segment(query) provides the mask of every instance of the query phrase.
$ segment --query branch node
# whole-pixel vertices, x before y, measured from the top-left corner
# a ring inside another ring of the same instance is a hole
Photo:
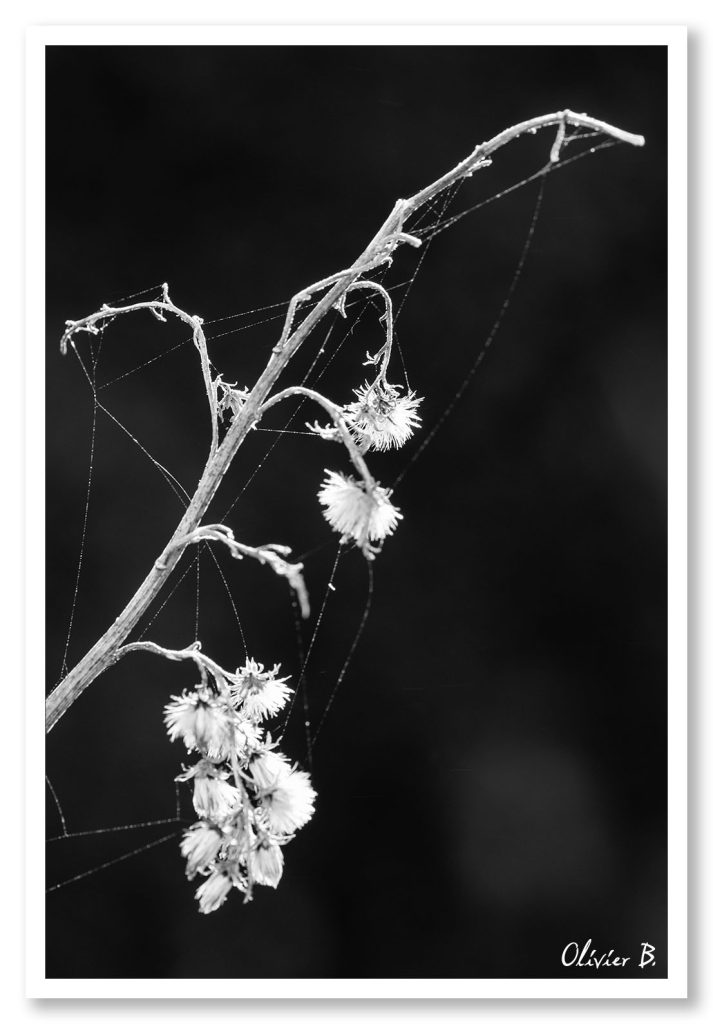
[[[559,162],[561,149],[565,141],[567,118],[569,111],[565,109],[561,115],[561,119],[558,126],[555,140],[551,149],[549,159],[551,163]]]

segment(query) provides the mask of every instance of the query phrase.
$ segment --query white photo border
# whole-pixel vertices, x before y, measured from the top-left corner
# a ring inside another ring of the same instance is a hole
[[[44,127],[44,50],[47,45],[202,45],[385,45],[489,45],[658,45],[668,47],[668,100],[669,132],[668,223],[669,232],[668,501],[669,694],[668,699],[668,979],[610,979],[275,979],[267,993],[264,980],[240,979],[241,998],[320,999],[520,999],[685,998],[687,994],[687,466],[686,104],[687,34],[685,26],[597,26],[351,25],[193,26],[158,25],[105,27],[61,26],[29,28],[26,37],[26,417],[26,536],[33,538],[26,551],[26,622],[33,622],[32,644],[26,635],[26,807],[42,808],[45,782],[40,730],[44,721],[44,621],[37,623],[44,614],[44,403],[38,403],[38,380],[44,381]],[[212,998],[235,998],[235,979],[211,980],[208,997],[203,983],[190,979],[49,979],[45,978],[44,834],[42,813],[26,813],[26,995],[31,998]]]

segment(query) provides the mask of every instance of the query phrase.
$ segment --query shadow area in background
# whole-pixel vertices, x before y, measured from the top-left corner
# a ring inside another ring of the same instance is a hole
[[[406,516],[376,562],[374,603],[367,628],[313,754],[318,813],[287,851],[285,876],[277,892],[261,891],[247,908],[235,900],[208,918],[198,916],[177,848],[171,841],[47,896],[47,977],[570,977],[559,958],[571,940],[634,956],[644,941],[657,946],[656,966],[644,973],[633,964],[616,976],[666,976],[666,63],[661,48],[350,48],[233,50],[229,48],[51,48],[47,56],[47,649],[50,686],[62,661],[86,492],[92,402],[78,366],[56,354],[62,325],[119,295],[168,279],[175,302],[210,319],[276,301],[354,259],[398,197],[420,188],[504,126],[551,109],[582,109],[648,137],[645,151],[611,150],[550,177],[529,262],[495,344],[457,408],[393,496]],[[48,738],[47,767],[72,831],[169,817],[181,752],[165,740],[160,716],[167,697],[193,681],[173,666],[144,659],[119,664],[73,708]],[[397,324],[410,381],[424,401],[424,430],[438,418],[482,344],[516,266],[536,197],[531,186],[465,219],[434,242]],[[82,655],[134,591],[181,510],[171,493],[111,423],[99,417],[87,544],[69,662]],[[188,486],[203,465],[207,427],[195,354],[188,347],[107,390],[107,403]],[[228,521],[249,543],[276,539],[304,552],[330,539],[313,497],[324,469],[340,456],[311,440],[285,437]],[[225,564],[254,658],[297,666],[290,604],[277,583]],[[324,709],[360,616],[365,586],[363,566],[354,552],[344,559],[307,679],[314,710]],[[135,320],[107,331],[102,369],[121,374],[182,338],[180,330]],[[200,629],[205,651],[230,665],[242,655],[233,612],[203,564]],[[277,322],[208,345],[227,380],[253,381],[273,342]],[[51,844],[49,885],[134,849],[129,834]],[[461,200],[476,202],[541,167],[549,144],[542,137],[510,150]],[[152,638],[177,647],[193,640],[196,581],[192,578],[158,618]],[[363,381],[362,352],[379,346],[374,315],[327,383],[341,402]],[[266,434],[252,440],[219,500],[221,516],[269,447]],[[305,560],[309,583],[318,604],[334,558],[330,548]],[[305,738],[298,706],[285,741],[291,757],[305,760]],[[386,485],[409,460],[407,451],[372,463]],[[65,159],[66,139],[91,139],[101,127],[101,142]],[[56,834],[57,811],[48,797],[48,836]]]

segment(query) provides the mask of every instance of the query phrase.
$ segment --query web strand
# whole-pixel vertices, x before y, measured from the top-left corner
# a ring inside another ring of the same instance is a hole
[[[160,299],[162,293],[163,283],[157,284],[118,298],[111,299],[107,304],[111,306],[115,306],[134,298],[151,293],[156,293]]]
[[[248,647],[243,625],[231,590],[219,561],[211,546],[207,545],[208,551],[220,577],[229,600],[239,631],[245,659],[247,660],[248,656]]]
[[[174,585],[169,593],[153,616],[144,627],[142,631],[139,635],[139,640],[143,639],[148,631],[158,618],[164,609],[176,592],[193,567],[198,556],[196,554],[186,567],[178,580]]]
[[[306,675],[306,671],[324,615],[330,595],[334,590],[334,581],[342,551],[341,542],[337,548],[336,554],[319,613],[302,666],[300,675],[291,700],[289,704],[286,717],[279,738],[281,742],[285,733],[298,695]],[[311,747],[307,754],[311,756]]]
[[[199,638],[199,623],[200,601],[200,562],[201,550],[199,546],[195,562],[196,572],[195,609],[194,632],[194,642],[198,642]]]
[[[59,817],[62,830],[61,835],[54,838],[60,838],[67,837],[69,833],[68,832],[65,816],[61,805],[55,790],[48,776],[45,774],[45,780],[55,805]]]
[[[130,831],[167,824],[180,824],[182,820],[178,814],[176,816],[168,818],[163,818],[134,823],[73,832],[63,832],[62,834],[46,838],[46,843],[56,842],[61,840],[91,837],[115,833]]]
[[[331,708],[337,693],[343,681],[362,636],[368,620],[373,600],[374,580],[373,561],[366,561],[368,572],[368,591],[362,615],[349,651],[343,664],[316,729],[313,746],[316,742],[324,723],[325,719]]]
[[[69,619],[64,648],[59,682],[66,674],[68,670],[68,656],[78,599],[79,587],[85,551],[91,493],[92,487],[96,439],[97,417],[98,405],[96,387],[96,371],[99,354],[99,349],[95,356],[92,350],[92,374],[91,379],[82,363],[82,367],[90,383],[93,397],[89,463],[79,552]]]
[[[403,351],[398,334],[395,328],[398,319],[408,298],[414,283],[428,252],[433,236],[426,237],[425,243],[421,248],[416,266],[413,273],[406,283],[406,288],[394,313],[394,339],[401,364],[407,389],[411,389]],[[463,178],[442,193],[432,204],[428,204],[424,212],[409,229],[413,234],[418,234],[418,225],[435,205],[437,212],[435,224],[440,224],[447,210],[455,199],[463,183]]]
[[[305,666],[305,656],[302,629],[302,620],[297,599],[292,588],[290,594],[296,640],[300,674],[299,678],[304,680],[302,686],[303,709],[307,763],[310,773],[313,769],[311,727],[307,680]]]
[[[575,162],[602,150],[607,149],[620,144],[618,140],[608,139],[596,146],[588,148],[556,163],[548,163],[531,175],[496,193],[440,223],[433,226],[415,231],[415,235],[422,235],[429,240],[451,227],[463,218],[506,196],[511,194],[552,172],[558,171]]]
[[[136,849],[112,859],[86,871],[77,874],[59,883],[53,885],[46,888],[45,893],[48,894],[63,888],[70,884],[87,878],[98,873],[104,869],[113,866],[158,846],[179,835],[181,830],[176,830],[157,840],[147,843]]]
[[[451,414],[483,362],[497,334],[504,317],[508,310],[519,281],[530,250],[540,212],[546,178],[542,177],[528,231],[517,265],[504,300],[492,325],[486,340],[451,400],[434,425],[396,478],[391,487],[392,492],[398,487],[411,467],[421,456]]]
[[[152,456],[144,446],[120,420],[97,399],[97,390],[94,382],[90,376],[73,340],[72,347],[92,391],[94,401],[97,407],[117,425],[141,451],[161,474],[181,503],[185,508],[190,498],[188,492],[178,479],[165,466]]]
[[[96,379],[95,375],[96,367],[96,359],[93,363],[94,376],[90,377],[87,369],[74,343],[73,349],[92,391],[93,403],[96,408],[100,409],[123,431],[158,470],[172,489],[184,508],[188,505],[190,497],[186,489],[171,472],[158,461],[118,418],[105,407],[97,398]],[[229,599],[239,630],[242,642],[247,656],[247,645],[243,626],[229,585],[212,549],[208,546],[209,553],[216,567]],[[197,554],[196,559],[196,602],[195,625],[196,631],[198,627],[200,592],[200,580]],[[177,585],[162,604],[159,612],[164,608],[177,589]],[[184,578],[185,572],[180,581]],[[151,622],[155,620],[155,615]]]

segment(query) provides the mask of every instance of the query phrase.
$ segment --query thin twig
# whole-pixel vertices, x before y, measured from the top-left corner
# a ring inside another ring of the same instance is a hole
[[[291,548],[285,545],[270,543],[254,547],[235,540],[232,529],[221,523],[200,526],[185,537],[178,540],[167,548],[162,557],[181,551],[190,545],[208,541],[220,542],[227,546],[234,558],[250,557],[269,567],[278,575],[284,577],[295,592],[299,602],[302,617],[306,619],[310,614],[309,597],[302,573],[303,563],[291,563],[285,560],[291,553]],[[160,559],[156,564],[156,569],[165,570],[166,563]]]
[[[367,364],[373,365],[380,361],[381,363],[378,375],[378,380],[386,381],[386,373],[390,360],[393,341],[393,307],[391,298],[387,290],[377,282],[368,279],[353,282],[340,300],[339,310],[345,318],[347,309],[345,305],[347,294],[357,289],[370,289],[377,292],[384,299],[385,311],[382,318],[385,324],[386,338],[384,346],[372,357],[367,358]]]
[[[201,671],[210,673],[217,681],[224,680],[236,683],[237,679],[234,673],[227,671],[206,655],[202,653],[200,642],[196,641],[186,648],[177,650],[165,648],[151,641],[137,641],[119,647],[112,658],[114,663],[130,653],[141,652],[151,653],[173,661],[181,661],[188,660],[193,661]]]
[[[322,406],[332,419],[344,445],[347,449],[352,462],[362,477],[367,488],[371,492],[377,487],[376,483],[368,468],[367,464],[346,424],[341,407],[331,401],[315,390],[302,386],[291,386],[278,393],[265,402],[262,408],[263,414],[278,403],[290,397],[297,395],[309,398]]]
[[[120,315],[144,309],[149,310],[160,322],[165,322],[164,312],[173,314],[191,327],[193,334],[193,341],[199,353],[202,371],[211,417],[211,445],[209,459],[213,456],[218,445],[218,434],[216,388],[212,380],[205,336],[202,327],[203,319],[196,315],[190,315],[175,305],[169,297],[168,284],[164,283],[162,287],[162,300],[142,302],[120,307],[104,305],[97,311],[79,320],[66,320],[65,325],[66,329],[60,341],[61,354],[66,354],[68,345],[77,333],[86,332],[95,335],[100,333],[97,324],[107,319],[111,320]]]

